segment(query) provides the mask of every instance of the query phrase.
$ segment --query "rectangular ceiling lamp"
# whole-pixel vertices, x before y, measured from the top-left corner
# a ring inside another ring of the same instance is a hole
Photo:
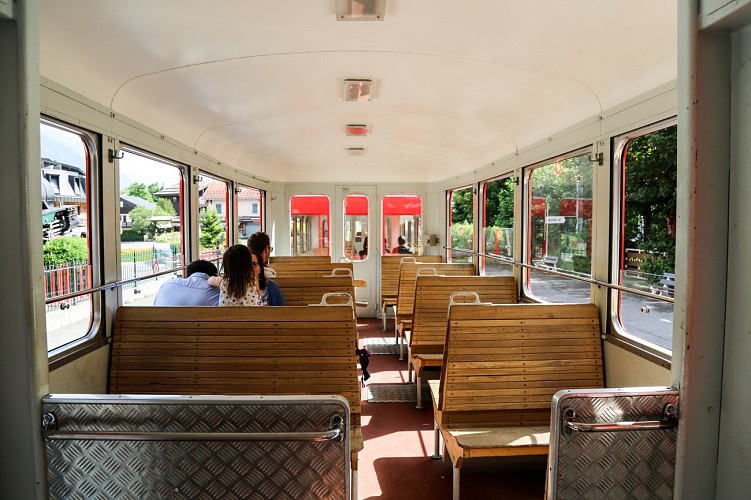
[[[385,16],[386,0],[336,0],[336,13],[338,21],[383,21]]]
[[[358,136],[360,137],[367,136],[369,131],[368,125],[362,124],[348,124],[346,127],[346,136]]]
[[[344,94],[344,100],[350,102],[363,102],[372,100],[372,80],[362,79],[347,79],[343,82],[345,83]]]
[[[354,147],[350,148],[345,148],[345,150],[349,156],[363,156],[365,153],[365,148],[357,147]]]

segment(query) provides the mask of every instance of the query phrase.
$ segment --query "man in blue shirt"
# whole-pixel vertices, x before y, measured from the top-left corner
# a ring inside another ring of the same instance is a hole
[[[218,270],[213,263],[202,260],[196,260],[188,265],[186,271],[188,277],[169,280],[162,284],[154,300],[154,306],[218,306],[219,298],[219,287],[213,287],[208,284],[208,277],[218,275]]]

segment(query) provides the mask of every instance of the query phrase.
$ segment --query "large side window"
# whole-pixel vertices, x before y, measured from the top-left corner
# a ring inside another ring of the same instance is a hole
[[[198,216],[199,226],[199,252],[201,259],[213,261],[217,266],[229,240],[228,225],[230,214],[228,202],[229,198],[229,181],[210,176],[202,173],[199,178],[199,212]]]
[[[593,169],[589,151],[583,153],[560,158],[551,162],[526,169],[527,249],[527,262],[539,268],[558,271],[567,275],[591,278],[592,222],[592,177]],[[589,283],[547,273],[530,268],[526,274],[526,286],[529,293],[541,300],[554,303],[571,302],[590,303],[591,287]]]
[[[237,193],[238,199],[238,231],[240,243],[245,244],[251,235],[259,231],[263,231],[263,204],[265,193],[262,191],[248,186],[240,185]]]
[[[368,256],[368,244],[369,220],[368,205],[369,201],[367,196],[360,194],[347,194],[344,199],[343,255],[352,261],[365,260]]]
[[[422,200],[418,195],[385,195],[382,201],[382,213],[383,245],[381,245],[381,255],[400,251],[399,237],[402,237],[405,241],[402,252],[408,251],[416,255],[422,253],[422,228],[421,224]]]
[[[185,168],[132,148],[123,148],[120,163],[120,213],[121,227],[120,250],[122,279],[144,278],[123,287],[123,303],[151,305],[155,294],[163,281],[171,278],[170,274],[154,277],[157,272],[184,266],[183,200],[184,176]]]
[[[482,213],[483,219],[482,236],[480,240],[481,253],[495,257],[491,258],[481,257],[480,262],[480,271],[482,275],[513,275],[514,202],[514,194],[515,182],[513,177],[505,177],[498,179],[490,180],[481,184]]]
[[[290,200],[290,212],[291,216],[290,225],[290,252],[292,256],[313,255],[330,255],[329,242],[330,201],[327,195],[293,195]]]
[[[677,168],[677,144],[676,125],[643,130],[618,138],[616,147],[615,178],[621,181],[614,204],[620,207],[614,227],[621,229],[614,254],[618,255],[617,282],[621,287],[652,294],[654,298],[625,291],[614,292],[617,314],[617,331],[665,352],[672,350],[673,302],[668,300],[674,296],[675,280],[675,243]]]
[[[44,284],[47,303],[46,308],[47,342],[49,351],[54,351],[85,337],[91,329],[93,318],[93,295],[88,294],[66,299],[54,300],[59,297],[90,289],[95,285],[91,262],[90,216],[90,172],[94,168],[93,159],[97,157],[94,140],[87,133],[46,121],[42,121],[40,129],[40,146],[41,150],[40,175],[42,202],[40,219],[44,245]]]
[[[472,186],[448,191],[449,222],[448,227],[448,237],[451,244],[451,248],[458,249],[473,250],[474,230],[473,220],[474,208],[474,199]],[[472,256],[469,252],[453,251],[448,254],[448,262],[473,262]]]

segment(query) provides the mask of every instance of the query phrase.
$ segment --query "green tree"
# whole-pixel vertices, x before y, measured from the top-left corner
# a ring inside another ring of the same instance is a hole
[[[473,190],[472,187],[453,191],[451,199],[452,220],[452,224],[456,224],[467,223],[472,224],[473,220]]]
[[[201,229],[199,241],[202,248],[214,248],[223,243],[224,235],[224,225],[217,212],[214,207],[208,207],[204,212],[200,222],[200,229]]]
[[[491,182],[486,185],[485,198],[486,224],[493,226],[504,228],[513,228],[514,192],[514,177],[509,177]]]
[[[157,214],[157,210],[144,207],[136,207],[128,214],[132,222],[131,231],[141,235],[142,236],[154,233],[156,228],[154,223],[150,219]]]
[[[169,215],[173,216],[177,215],[173,206],[170,201],[164,198],[156,198],[155,202],[158,208],[158,215]]]
[[[629,143],[626,151],[625,238],[628,246],[632,245],[653,255],[645,264],[645,271],[660,275],[664,272],[673,272],[675,267],[675,236],[677,169],[677,126],[665,129],[636,138]]]
[[[148,188],[144,183],[133,183],[128,186],[124,191],[124,195],[134,196],[152,202],[154,201],[150,188],[153,184]]]
[[[88,257],[87,239],[78,237],[66,236],[50,240],[45,243],[43,249],[44,264],[47,265],[65,263],[76,261],[86,261]]]

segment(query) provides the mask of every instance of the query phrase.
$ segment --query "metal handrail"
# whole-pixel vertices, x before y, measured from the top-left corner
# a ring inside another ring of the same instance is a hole
[[[285,432],[275,433],[271,432],[249,433],[238,432],[234,433],[204,432],[197,433],[185,432],[86,432],[64,431],[43,431],[43,437],[48,440],[78,440],[103,441],[237,441],[327,441],[340,439],[343,432],[341,427],[326,431],[314,432]]]
[[[599,287],[603,287],[633,294],[664,302],[674,303],[674,298],[657,295],[652,293],[625,287],[607,282],[563,272],[544,268],[521,262],[517,262],[507,257],[496,256],[463,249],[455,249],[448,247],[443,247],[445,250],[453,252],[460,252],[500,261],[506,264],[522,268],[533,269],[537,271],[557,276],[580,281],[595,285]]]
[[[134,283],[142,280],[160,276],[177,272],[184,270],[187,266],[181,266],[139,277],[122,280],[94,287],[88,289],[70,293],[45,300],[45,305],[46,305],[68,299],[91,294],[102,291],[111,290],[115,288],[121,287],[127,284]]]
[[[564,411],[562,416],[565,432],[569,433],[573,431],[584,432],[610,432],[633,431],[656,430],[670,429],[678,426],[678,411],[675,405],[671,404],[667,404],[663,409],[663,415],[661,420],[645,421],[631,421],[617,422],[595,423],[581,423],[575,422],[576,416],[575,409],[569,408]]]

